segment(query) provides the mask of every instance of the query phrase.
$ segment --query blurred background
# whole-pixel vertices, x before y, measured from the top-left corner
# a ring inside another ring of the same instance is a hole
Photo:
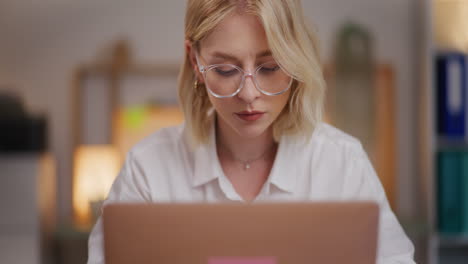
[[[84,263],[87,258],[87,239],[100,207],[130,147],[139,140],[162,127],[181,123],[184,119],[177,105],[176,80],[183,54],[185,1],[140,0],[62,1],[54,0],[32,1],[0,0],[0,263]],[[364,0],[303,0],[304,11],[312,27],[319,35],[323,67],[328,86],[326,110],[326,121],[361,139],[381,179],[392,207],[416,247],[417,263],[468,263],[468,160],[466,138],[466,68],[465,55],[468,48],[468,2],[464,0],[398,0],[386,1]]]

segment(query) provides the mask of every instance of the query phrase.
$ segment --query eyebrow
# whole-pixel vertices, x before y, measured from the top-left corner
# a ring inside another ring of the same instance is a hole
[[[212,55],[212,57],[220,59],[229,60],[237,62],[240,62],[240,60],[235,56],[234,55],[222,52],[214,52]],[[272,52],[270,50],[267,50],[257,53],[256,57],[257,59],[260,58],[265,57],[272,56]]]

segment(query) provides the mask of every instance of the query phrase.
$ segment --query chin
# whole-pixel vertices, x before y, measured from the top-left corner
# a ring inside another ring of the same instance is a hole
[[[252,139],[258,137],[262,135],[270,128],[271,124],[264,124],[261,123],[257,124],[253,124],[244,126],[240,126],[233,129],[242,137],[248,139]]]

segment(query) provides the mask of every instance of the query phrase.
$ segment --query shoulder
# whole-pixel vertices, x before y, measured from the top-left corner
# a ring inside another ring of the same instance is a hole
[[[375,171],[368,156],[361,143],[358,139],[328,124],[322,123],[317,129],[313,138],[316,148],[314,151],[315,157],[325,166],[327,166],[327,177],[334,175],[336,179],[340,179],[342,193],[343,197],[364,199],[381,200],[385,198],[385,194]]]
[[[368,157],[360,141],[356,138],[326,123],[321,123],[316,126],[311,137],[307,140],[297,137],[285,137],[285,143],[283,149],[288,150],[283,152],[295,157],[303,161],[306,167],[311,172],[322,169],[329,172],[336,168],[338,174],[342,174],[343,170],[347,170],[359,164],[367,162]]]
[[[329,124],[325,123],[320,123],[315,129],[310,141],[309,145],[313,145],[315,148],[319,147],[337,151],[346,152],[355,156],[363,157],[361,156],[365,154],[361,142],[356,138],[348,134]]]
[[[321,123],[315,129],[312,136],[306,144],[293,143],[289,153],[296,156],[300,162],[295,164],[304,172],[303,181],[308,182],[312,185],[311,189],[316,188],[318,197],[329,199],[361,199],[368,198],[374,200],[381,196],[377,178],[367,155],[358,139],[326,123]]]

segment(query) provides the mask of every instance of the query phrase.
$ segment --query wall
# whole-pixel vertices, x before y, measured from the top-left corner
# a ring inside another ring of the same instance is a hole
[[[148,0],[126,1],[122,0],[80,1],[60,1],[56,0],[28,1],[3,0],[0,5],[0,85],[11,84],[23,96],[30,111],[49,114],[51,149],[58,160],[59,190],[59,213],[61,221],[66,221],[70,215],[71,162],[68,158],[71,152],[71,82],[72,72],[78,64],[91,61],[113,40],[126,36],[131,39],[137,60],[144,62],[166,61],[179,62],[183,55],[183,20],[185,1],[156,1]],[[411,215],[415,205],[411,203],[416,183],[414,159],[415,118],[414,111],[416,77],[415,64],[416,37],[415,1],[400,0],[386,1],[364,0],[343,1],[339,0],[303,0],[305,13],[315,25],[322,41],[322,48],[325,60],[329,57],[332,49],[333,35],[338,26],[345,21],[352,20],[362,23],[375,32],[376,53],[379,60],[391,62],[397,70],[398,85],[397,96],[399,102],[397,106],[399,163],[398,173],[400,190],[399,201],[399,212],[404,218]]]

